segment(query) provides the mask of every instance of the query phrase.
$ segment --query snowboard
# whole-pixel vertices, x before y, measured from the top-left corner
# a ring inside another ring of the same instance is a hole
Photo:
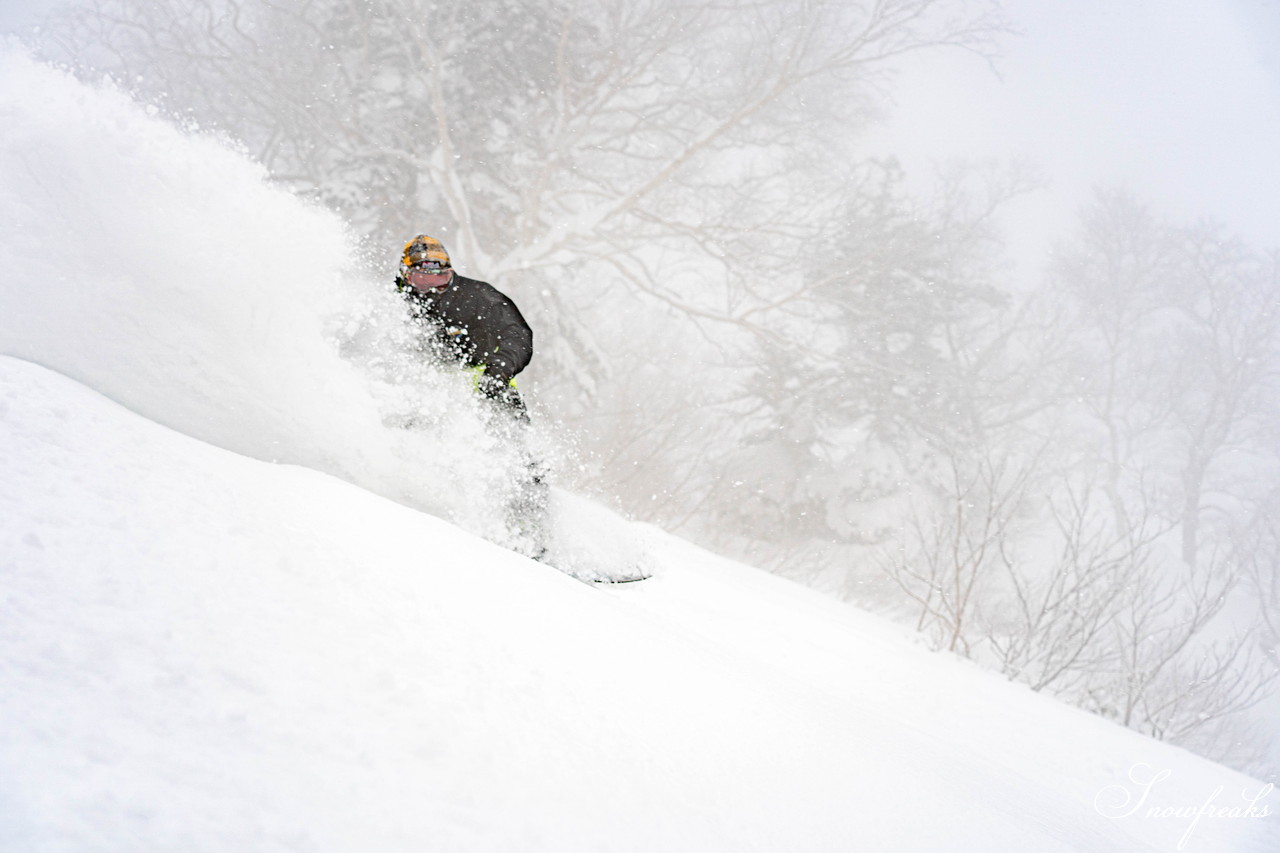
[[[633,575],[612,577],[607,577],[591,578],[586,582],[596,585],[613,585],[634,583],[649,579],[653,577],[651,574],[638,573]]]
[[[653,574],[638,567],[631,568],[613,572],[601,571],[585,571],[580,568],[569,568],[544,560],[539,560],[574,579],[592,586],[604,586],[630,584],[636,583],[652,578]]]

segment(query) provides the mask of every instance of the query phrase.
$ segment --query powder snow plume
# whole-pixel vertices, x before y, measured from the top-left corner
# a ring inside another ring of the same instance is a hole
[[[254,458],[314,468],[481,531],[498,510],[510,463],[484,429],[467,382],[432,369],[410,351],[404,313],[389,284],[361,263],[357,243],[339,218],[268,182],[265,170],[225,141],[176,127],[107,82],[91,87],[8,46],[0,54],[0,226],[7,236],[0,248],[0,352],[53,368],[167,427]]]

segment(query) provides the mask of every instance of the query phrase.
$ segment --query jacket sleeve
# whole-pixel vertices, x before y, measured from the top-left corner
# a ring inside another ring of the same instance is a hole
[[[490,315],[480,329],[472,332],[476,348],[474,357],[477,362],[486,365],[486,374],[504,384],[526,367],[533,357],[533,332],[514,303],[494,288],[492,303],[485,309]]]

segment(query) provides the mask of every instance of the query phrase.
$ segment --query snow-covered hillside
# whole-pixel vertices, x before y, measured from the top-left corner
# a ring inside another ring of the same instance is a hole
[[[474,536],[500,488],[484,479],[467,392],[428,374],[407,374],[377,348],[395,344],[394,300],[360,273],[340,222],[265,184],[260,170],[224,146],[169,127],[118,93],[87,87],[10,51],[0,53],[0,581],[0,850],[181,850],[1250,851],[1280,850],[1280,798],[1257,781],[1056,703],[950,657],[927,652],[906,632],[768,575],[718,558],[575,497],[561,494],[558,520],[577,560],[643,559],[657,576],[641,584],[593,588]],[[452,413],[423,429],[401,430],[394,416],[418,406]]]

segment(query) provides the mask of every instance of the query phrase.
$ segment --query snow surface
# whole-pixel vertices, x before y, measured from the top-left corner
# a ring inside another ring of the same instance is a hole
[[[393,302],[360,269],[341,223],[264,182],[262,171],[226,145],[174,128],[108,87],[87,87],[10,49],[0,50],[0,543],[0,851],[165,850],[1230,851],[1280,851],[1279,798],[1260,782],[1055,702],[920,645],[910,633],[764,573],[719,558],[569,494],[558,494],[559,547],[581,565],[644,562],[657,576],[637,585],[593,587],[485,541],[483,519],[502,498],[483,465],[491,452],[465,390],[378,352],[398,341]],[[405,430],[400,419],[426,408],[425,423]],[[1192,816],[1207,804],[1239,815]]]

